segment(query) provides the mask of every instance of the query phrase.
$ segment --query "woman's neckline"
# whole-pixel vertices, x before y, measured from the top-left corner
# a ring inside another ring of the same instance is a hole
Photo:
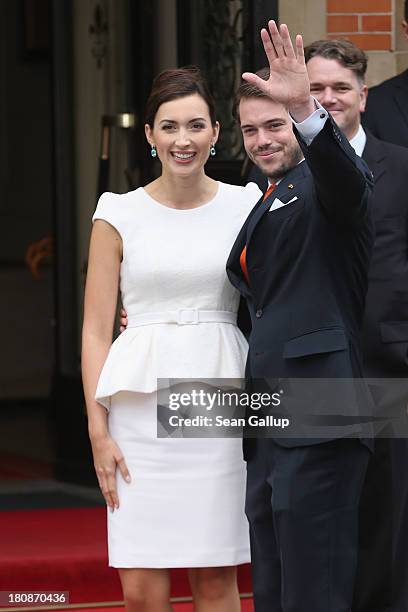
[[[189,208],[178,208],[170,207],[160,202],[154,198],[148,193],[144,187],[138,188],[141,189],[147,200],[156,206],[164,209],[178,213],[189,213],[203,209],[209,207],[214,204],[218,197],[220,193],[221,189],[221,182],[217,181],[218,188],[216,192],[212,198],[207,202],[195,207]]]

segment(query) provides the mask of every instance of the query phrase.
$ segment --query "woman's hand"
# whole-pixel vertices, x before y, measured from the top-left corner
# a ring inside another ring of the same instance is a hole
[[[270,75],[267,81],[252,73],[244,73],[242,78],[253,84],[276,102],[285,106],[296,121],[302,121],[316,109],[310,94],[310,85],[304,55],[302,35],[296,35],[296,53],[295,53],[287,26],[283,24],[278,28],[274,20],[268,22],[268,30],[262,29],[261,36],[265,52],[269,63]]]
[[[91,440],[94,464],[100,488],[107,504],[111,511],[120,507],[117,493],[116,480],[116,472],[118,468],[123,478],[128,484],[132,481],[122,453],[117,445],[111,437],[107,434],[106,436]]]

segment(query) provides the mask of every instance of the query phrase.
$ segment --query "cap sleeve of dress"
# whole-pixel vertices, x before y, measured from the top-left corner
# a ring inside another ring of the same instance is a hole
[[[125,219],[123,219],[123,206],[121,206],[121,195],[109,192],[105,192],[100,196],[94,213],[92,219],[92,223],[99,219],[105,221],[112,225],[120,235],[123,241],[124,235],[124,231],[126,226]]]

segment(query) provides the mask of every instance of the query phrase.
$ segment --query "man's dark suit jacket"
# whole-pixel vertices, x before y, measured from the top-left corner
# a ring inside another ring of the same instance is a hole
[[[366,377],[408,377],[408,191],[407,187],[408,167],[408,149],[377,140],[367,129],[367,140],[363,153],[363,158],[373,173],[375,186],[372,198],[372,207],[376,231],[375,244],[369,274],[369,281],[363,330],[363,348],[364,372]],[[408,88],[407,90],[407,145],[408,143]]]
[[[370,89],[368,95],[366,111],[362,116],[362,123],[366,127],[378,138],[398,145],[408,147],[408,69],[400,74]]]
[[[363,327],[363,365],[365,375],[370,378],[402,378],[408,380],[408,192],[406,188],[406,177],[408,170],[408,149],[378,140],[366,129],[367,140],[362,157],[373,172],[375,185],[372,198],[372,205],[376,231],[376,238],[369,274],[369,283]],[[375,441],[375,453],[370,462],[361,498],[360,543],[360,553],[353,607],[358,612],[394,610],[408,612],[408,589],[407,584],[408,556],[407,552],[408,530],[407,512],[408,506],[408,484],[406,463],[408,455],[407,440],[380,438]],[[407,401],[407,388],[394,389],[379,382],[375,409],[376,417],[403,412]],[[390,424],[386,419],[378,421],[377,430],[386,436],[391,432]],[[402,425],[398,419],[398,430]]]
[[[372,212],[376,231],[375,243],[369,271],[369,280],[363,324],[363,369],[366,377],[395,377],[408,378],[408,192],[406,186],[406,178],[408,171],[408,148],[397,146],[378,139],[366,129],[367,139],[362,157],[374,175],[374,189],[371,199]],[[254,166],[248,179],[255,181],[264,192],[267,186],[267,178]]]
[[[360,348],[360,331],[364,309],[369,265],[374,237],[373,223],[369,203],[372,185],[372,174],[359,158],[335,123],[329,118],[322,130],[308,147],[298,138],[306,160],[291,170],[280,183],[265,203],[260,202],[254,207],[239,234],[227,262],[227,272],[231,281],[247,299],[252,322],[247,369],[247,375],[253,379],[298,379],[311,378],[344,380],[343,396],[337,399],[332,397],[322,411],[329,415],[345,414],[355,422],[362,413],[366,414],[368,399],[364,393],[357,392],[351,379],[363,375]],[[250,287],[246,283],[240,265],[240,254],[247,245],[247,265]],[[269,208],[276,197],[283,202],[295,201],[270,212]],[[342,429],[340,436],[361,431],[360,426],[355,424]],[[314,434],[301,442],[312,444],[328,440]],[[297,446],[300,440],[279,438],[279,442],[286,446]]]

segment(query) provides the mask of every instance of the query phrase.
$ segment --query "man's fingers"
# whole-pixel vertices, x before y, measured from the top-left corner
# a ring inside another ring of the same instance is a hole
[[[128,322],[126,312],[122,309],[120,313],[120,317],[119,321],[120,325],[120,332],[123,333],[127,328]]]
[[[127,316],[127,314],[126,310],[122,307],[120,310],[120,316],[124,318],[128,317]]]
[[[297,59],[300,64],[305,65],[305,62],[304,47],[302,35],[298,34],[295,41],[296,47],[296,55]]]
[[[123,457],[121,457],[118,461],[118,466],[121,474],[125,481],[129,483],[131,482],[131,477],[125,461]]]
[[[127,316],[126,312],[122,309],[120,312],[120,316],[119,320],[120,326],[120,330],[121,332],[125,330],[127,328],[128,322]]]
[[[281,39],[283,44],[283,48],[285,53],[288,58],[292,58],[295,59],[295,54],[290,36],[289,30],[286,24],[282,24],[280,28]]]
[[[252,73],[250,73],[246,72],[242,74],[242,78],[246,81],[254,85],[263,92],[268,93],[268,88],[267,81]]]
[[[274,20],[268,21],[268,26],[270,35],[276,55],[276,57],[285,57],[285,52],[284,47],[281,35],[276,24]],[[264,44],[265,47],[265,41]]]
[[[269,33],[264,27],[261,31],[261,37],[263,44],[264,49],[269,63],[271,65],[273,61],[277,59],[278,55],[277,54]]]

